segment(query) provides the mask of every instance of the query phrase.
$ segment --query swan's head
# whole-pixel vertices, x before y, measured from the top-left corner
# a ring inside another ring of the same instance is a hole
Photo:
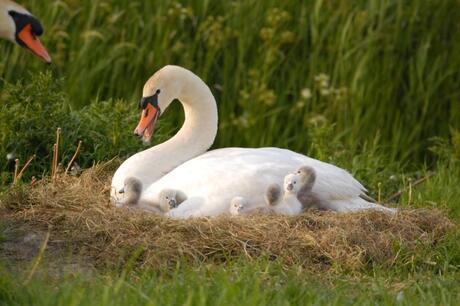
[[[233,215],[238,215],[244,212],[247,206],[247,201],[242,197],[235,197],[231,200],[230,207],[230,214]]]
[[[197,78],[194,74],[184,68],[178,66],[168,65],[156,72],[146,83],[143,90],[143,96],[139,104],[142,110],[141,117],[139,123],[133,133],[138,136],[142,136],[144,141],[148,143],[153,135],[155,125],[158,118],[175,99],[179,99],[186,86],[192,82],[189,82]]]
[[[160,192],[159,197],[160,205],[168,206],[170,210],[171,209],[176,208],[178,205],[176,197],[177,197],[177,193],[176,190],[170,189],[165,189]]]
[[[22,7],[15,3],[9,0],[0,1],[0,37],[19,45],[29,50],[45,62],[49,64],[51,63],[51,59],[48,53],[38,38],[43,34],[43,28],[40,22],[32,14]]]

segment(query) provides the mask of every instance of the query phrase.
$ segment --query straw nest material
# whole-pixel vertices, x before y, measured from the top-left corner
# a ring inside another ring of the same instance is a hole
[[[251,260],[260,257],[279,261],[284,265],[301,265],[305,267],[357,269],[374,264],[390,266],[397,262],[423,260],[423,256],[445,236],[454,225],[440,210],[404,210],[395,215],[391,215],[375,211],[344,214],[329,212],[308,212],[296,217],[272,216],[232,217],[223,216],[211,219],[172,220],[149,214],[114,208],[109,202],[109,175],[99,166],[86,171],[79,177],[64,176],[53,180],[43,180],[32,186],[17,187],[5,194],[0,201],[0,218],[16,225],[50,233],[48,249],[64,244],[67,251],[92,259],[97,266],[109,266],[122,264],[136,254],[135,262],[141,267],[158,267],[175,265],[179,262],[198,264],[212,262],[225,262],[242,257]]]

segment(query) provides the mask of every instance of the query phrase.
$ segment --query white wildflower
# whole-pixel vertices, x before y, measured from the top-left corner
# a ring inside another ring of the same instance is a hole
[[[306,100],[307,100],[311,99],[312,95],[312,93],[310,89],[309,88],[305,88],[303,89],[302,89],[301,93],[301,97]]]
[[[328,88],[323,88],[320,90],[320,94],[323,96],[329,96],[331,94],[331,90]]]

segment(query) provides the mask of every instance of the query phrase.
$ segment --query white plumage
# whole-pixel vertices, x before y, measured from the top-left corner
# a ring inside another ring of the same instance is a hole
[[[171,216],[183,218],[194,216],[214,216],[228,211],[229,203],[234,196],[241,196],[248,200],[251,206],[257,206],[264,203],[264,194],[269,185],[275,183],[282,185],[285,175],[305,165],[313,167],[317,173],[317,178],[313,190],[323,200],[328,202],[339,211],[355,210],[380,207],[378,205],[364,201],[359,197],[366,189],[346,171],[331,164],[325,163],[288,150],[276,148],[261,148],[257,149],[239,148],[226,148],[208,152],[179,166],[150,186],[143,195],[143,200],[154,201],[161,189],[174,187],[183,191],[188,195],[188,200],[182,203],[180,207],[171,211]]]

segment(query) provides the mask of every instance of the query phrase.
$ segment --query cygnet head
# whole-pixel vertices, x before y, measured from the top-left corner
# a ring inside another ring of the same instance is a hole
[[[265,194],[265,198],[266,204],[270,206],[273,206],[277,205],[280,201],[282,197],[282,193],[281,188],[278,184],[271,184],[267,189]]]
[[[297,194],[300,190],[307,191],[311,191],[316,180],[316,174],[315,170],[311,167],[307,166],[300,167],[295,173],[288,174],[285,178],[284,183],[284,188],[285,192],[290,193]]]
[[[169,209],[172,209],[177,207],[178,205],[176,197],[177,197],[177,191],[172,189],[164,189],[160,192],[159,197],[160,205],[165,205],[169,207]]]
[[[307,178],[312,177],[316,177],[316,172],[313,167],[307,166],[301,166],[296,172],[296,174],[300,174],[303,177]]]
[[[238,215],[244,212],[244,211],[247,206],[247,200],[242,197],[237,196],[232,199],[230,205],[230,214],[233,215]]]
[[[302,187],[301,180],[300,176],[297,174],[291,174],[293,173],[286,175],[284,179],[284,191],[287,193],[291,193],[296,194],[301,188]]]
[[[311,191],[316,180],[316,172],[313,167],[307,166],[302,166],[302,167],[298,169],[296,173],[300,178],[302,186],[302,188],[306,191]]]
[[[127,177],[124,181],[124,185],[122,189],[118,191],[120,192],[118,193],[123,194],[123,198],[121,201],[117,201],[116,204],[117,207],[121,207],[125,205],[129,205],[132,206],[138,204],[142,191],[143,187],[142,186],[142,182],[138,179],[134,177]]]

